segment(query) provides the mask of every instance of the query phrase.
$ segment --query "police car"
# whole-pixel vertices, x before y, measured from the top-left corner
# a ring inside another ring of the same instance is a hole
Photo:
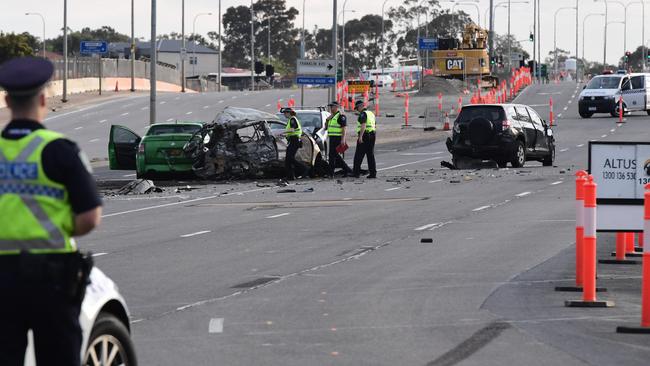
[[[81,358],[82,365],[93,366],[137,366],[135,351],[131,338],[131,334],[128,309],[124,300],[118,291],[116,284],[96,267],[91,270],[90,278],[91,282],[87,287],[86,294],[82,306],[80,316],[80,323],[83,335],[82,352]],[[33,340],[30,332],[28,346],[25,361],[25,366],[31,366],[36,364],[33,351]]]
[[[633,73],[625,75],[618,74],[600,75],[592,78],[581,93],[579,99],[578,107],[580,116],[584,118],[590,118],[596,113],[609,113],[614,117],[618,117],[619,113],[619,103],[622,97],[623,113],[627,113],[635,111],[645,111],[650,115],[650,73]]]

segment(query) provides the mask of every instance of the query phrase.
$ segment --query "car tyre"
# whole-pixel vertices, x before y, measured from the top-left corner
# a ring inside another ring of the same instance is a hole
[[[521,141],[517,141],[513,154],[511,162],[513,168],[519,168],[523,167],[526,161],[526,152],[524,143]]]
[[[646,111],[649,116],[650,116],[650,110],[648,110]]]
[[[555,158],[555,147],[553,143],[552,142],[549,146],[549,154],[544,158],[542,162],[543,166],[552,166],[554,162]]]
[[[137,366],[137,361],[134,346],[126,326],[118,318],[111,314],[107,313],[100,313],[95,322],[88,341],[88,347],[85,353],[82,364],[86,366],[115,366],[119,365],[132,366]],[[113,359],[103,360],[103,350],[107,350],[106,358],[114,352]],[[118,351],[113,351],[116,347]]]
[[[579,111],[579,115],[583,118],[591,118],[593,115],[593,113],[591,112]]]

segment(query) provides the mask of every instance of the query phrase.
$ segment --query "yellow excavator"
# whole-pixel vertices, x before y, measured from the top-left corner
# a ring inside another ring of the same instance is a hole
[[[472,23],[465,27],[460,44],[456,38],[439,39],[438,44],[438,50],[431,51],[431,56],[433,59],[433,75],[439,77],[468,80],[481,80],[484,88],[496,87],[498,84],[498,78],[490,74],[490,63],[488,51],[488,31]]]

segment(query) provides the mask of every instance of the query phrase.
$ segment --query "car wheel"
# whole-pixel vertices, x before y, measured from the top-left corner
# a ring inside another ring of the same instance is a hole
[[[520,141],[517,141],[517,142],[511,162],[512,166],[515,168],[519,168],[523,167],[526,161],[526,153],[524,143]]]
[[[137,360],[135,354],[135,349],[126,326],[118,319],[114,315],[106,313],[100,313],[93,327],[88,343],[88,347],[85,353],[83,361],[83,365],[88,366],[116,366],[120,365],[129,366],[137,366]]]
[[[554,162],[555,158],[555,148],[554,144],[551,143],[549,146],[549,154],[542,160],[543,166],[552,166]]]
[[[455,155],[452,155],[452,162],[453,166],[457,169],[467,169],[469,164],[468,163],[468,158],[457,155],[453,154]]]
[[[579,115],[583,118],[590,118],[594,115],[592,114],[594,113],[590,112],[579,111]]]
[[[646,111],[649,116],[650,114],[650,110],[648,110]]]
[[[614,111],[610,113],[612,116],[613,117],[619,117],[619,104],[617,103]],[[623,114],[624,116],[629,114],[631,112],[627,111],[627,107],[625,103],[623,103]]]

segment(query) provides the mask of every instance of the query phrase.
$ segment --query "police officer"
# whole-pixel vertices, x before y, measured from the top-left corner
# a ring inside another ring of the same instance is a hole
[[[289,180],[294,180],[296,176],[295,173],[297,167],[299,171],[299,175],[304,175],[308,169],[304,164],[296,159],[296,153],[301,146],[302,126],[296,115],[295,111],[291,108],[284,108],[282,112],[287,120],[286,128],[284,133],[288,142],[285,159],[285,168],[288,181]]]
[[[7,93],[5,99],[12,118],[0,135],[0,295],[0,365],[23,366],[28,330],[33,331],[37,365],[79,365],[82,334],[79,322],[80,308],[92,264],[78,252],[73,237],[87,234],[100,223],[101,204],[87,160],[76,145],[61,134],[46,129],[43,124],[47,111],[44,87],[53,74],[53,66],[48,60],[37,58],[17,58],[0,65],[0,85]]]
[[[357,144],[354,158],[353,175],[357,179],[360,175],[361,165],[365,156],[367,156],[368,170],[369,174],[366,178],[375,179],[377,173],[374,153],[374,149],[376,137],[376,118],[373,112],[366,110],[368,109],[364,106],[364,102],[359,100],[355,104],[355,109],[359,114],[356,131],[357,133]]]
[[[336,167],[341,167],[344,171],[344,176],[347,176],[353,172],[341,156],[337,151],[337,147],[344,144],[346,140],[347,119],[345,115],[340,113],[338,102],[334,101],[329,104],[331,114],[326,120],[329,141],[328,144],[328,159],[330,171],[330,177],[333,177]]]

